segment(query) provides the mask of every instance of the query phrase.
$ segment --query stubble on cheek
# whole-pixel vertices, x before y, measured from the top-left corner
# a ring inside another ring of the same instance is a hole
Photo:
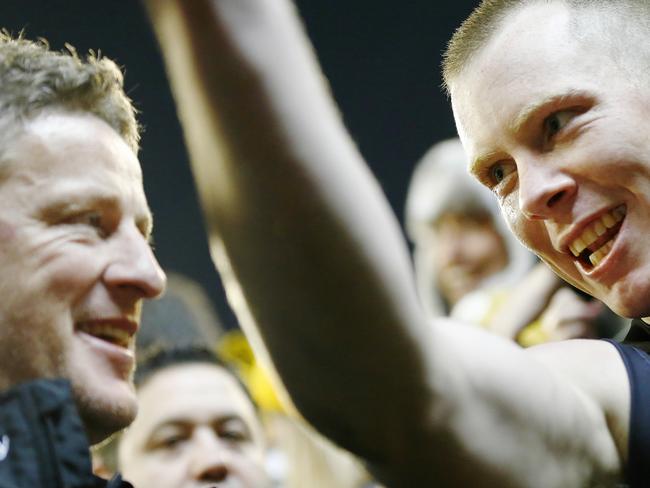
[[[46,314],[36,312],[32,305],[30,314],[29,303],[21,306],[14,301],[8,309],[6,299],[0,309],[0,354],[5,360],[0,371],[0,387],[5,388],[16,384],[41,378],[53,378],[65,376],[64,334],[57,330],[55,320]],[[19,313],[14,309],[18,308]],[[11,298],[7,301],[12,302]]]

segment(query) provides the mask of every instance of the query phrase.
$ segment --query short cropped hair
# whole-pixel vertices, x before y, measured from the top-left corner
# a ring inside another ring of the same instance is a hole
[[[113,61],[91,52],[83,60],[72,46],[67,45],[65,51],[58,52],[51,50],[46,40],[31,41],[20,35],[14,37],[5,31],[1,31],[0,39],[0,149],[9,140],[31,119],[50,110],[60,110],[90,113],[102,119],[120,135],[136,154],[140,137],[135,108],[124,92],[122,72]]]
[[[171,367],[197,363],[206,364],[221,368],[231,375],[239,385],[256,410],[259,410],[257,403],[252,397],[247,387],[236,372],[215,353],[210,349],[200,344],[184,344],[176,347],[165,345],[154,345],[138,354],[139,358],[134,375],[134,381],[136,388],[140,388],[152,377],[157,373]]]
[[[191,363],[205,363],[226,369],[230,371],[229,367],[211,350],[202,345],[183,345],[178,347],[162,346],[155,345],[139,354],[137,367],[134,376],[134,382],[136,387],[140,387],[151,377],[157,372],[169,367]]]
[[[483,0],[456,31],[449,42],[443,57],[442,65],[444,84],[448,94],[453,81],[490,40],[499,29],[507,17],[525,7],[537,4],[558,3],[567,6],[572,14],[571,21],[571,34],[578,38],[589,36],[590,40],[605,40],[615,52],[613,59],[618,59],[618,55],[630,51],[629,46],[632,45],[636,62],[628,68],[647,75],[650,65],[650,51],[647,47],[650,43],[650,1],[646,0]],[[589,12],[604,12],[608,14],[599,16],[599,20],[602,24],[594,25],[594,16],[585,15]]]

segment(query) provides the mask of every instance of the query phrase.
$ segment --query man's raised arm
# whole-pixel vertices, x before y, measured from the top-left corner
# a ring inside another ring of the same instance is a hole
[[[345,130],[291,3],[283,0],[147,0],[147,5],[163,52],[190,153],[216,263],[225,279],[230,300],[249,336],[259,333],[297,408],[319,430],[344,447],[365,458],[376,475],[389,486],[426,486],[433,483],[523,485],[556,486],[575,486],[618,472],[621,462],[604,413],[608,409],[587,373],[568,380],[508,342],[459,325],[428,324],[416,298],[406,246],[385,198]],[[613,348],[606,344],[578,346],[575,355],[613,363],[614,389],[626,390],[625,374]]]

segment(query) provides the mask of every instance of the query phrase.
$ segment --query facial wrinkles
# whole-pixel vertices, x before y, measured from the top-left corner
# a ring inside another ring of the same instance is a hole
[[[79,124],[78,120],[70,121],[64,112],[63,114],[55,113],[38,118],[29,125],[24,137],[32,146],[31,150],[40,147],[37,153],[37,160],[44,162],[38,168],[38,176],[47,175],[49,167],[53,168],[68,167],[71,181],[59,180],[59,184],[78,184],[87,176],[89,182],[95,186],[100,185],[111,195],[119,195],[126,207],[135,209],[140,214],[148,215],[149,211],[144,194],[142,171],[137,158],[121,137],[114,133],[113,129],[91,115],[79,115],[80,118],[85,118],[96,128],[97,136],[101,137],[102,144],[89,146],[74,135],[77,129],[73,124]],[[89,161],[93,161],[91,174],[85,175],[83,171]],[[66,138],[64,129],[68,124],[72,125]],[[13,157],[20,162],[20,152]],[[51,119],[56,119],[56,124],[52,124]],[[52,133],[58,134],[53,138]],[[57,170],[56,177],[60,176]],[[68,157],[74,155],[73,159]]]

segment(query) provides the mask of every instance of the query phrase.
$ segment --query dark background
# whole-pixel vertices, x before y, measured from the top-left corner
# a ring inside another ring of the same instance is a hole
[[[449,104],[441,89],[440,68],[441,52],[453,31],[478,2],[470,0],[439,1],[415,0],[400,2],[380,0],[297,0],[298,5],[348,128],[381,184],[398,216],[402,216],[405,191],[413,164],[432,143],[456,134]],[[226,327],[237,325],[225,302],[222,289],[210,259],[181,133],[155,41],[138,0],[5,0],[0,5],[0,25],[15,34],[24,28],[27,38],[44,37],[58,50],[68,41],[82,54],[91,49],[100,51],[124,67],[126,90],[141,112],[140,119],[145,128],[140,156],[145,176],[145,188],[156,219],[155,239],[157,256],[166,270],[181,272],[197,280],[205,287],[218,310]]]

